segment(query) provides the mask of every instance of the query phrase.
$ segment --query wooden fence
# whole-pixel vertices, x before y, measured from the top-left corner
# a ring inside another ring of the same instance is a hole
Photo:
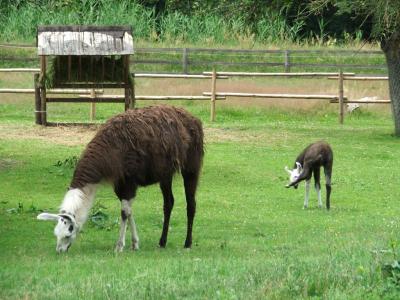
[[[215,122],[216,114],[216,100],[223,100],[229,97],[296,99],[305,99],[328,100],[332,103],[339,103],[339,121],[342,125],[344,121],[344,105],[347,103],[390,103],[390,100],[376,100],[372,101],[348,100],[344,93],[343,85],[345,80],[388,80],[388,77],[366,76],[357,76],[353,73],[334,72],[290,73],[232,72],[216,72],[215,69],[211,72],[205,72],[201,75],[167,74],[149,74],[133,73],[134,78],[171,78],[194,79],[211,79],[211,92],[205,92],[200,96],[186,95],[153,96],[133,95],[134,100],[209,100],[211,104],[210,113],[210,120]],[[217,79],[226,79],[233,76],[248,77],[300,77],[305,78],[322,77],[330,79],[338,80],[338,93],[335,95],[313,94],[278,94],[256,93],[249,93],[227,92],[217,91]],[[48,98],[47,102],[88,102],[92,104],[91,109],[91,121],[94,117],[94,103],[103,103],[107,102],[116,103],[124,103],[124,95],[104,95],[104,90],[84,89],[50,89],[46,92],[53,94],[80,94],[79,98],[59,97]],[[36,89],[10,89],[2,88],[0,93],[37,93]],[[38,69],[24,69],[12,68],[10,69],[0,69],[0,72],[32,72],[36,73]],[[37,112],[43,113],[38,107]]]
[[[360,51],[338,50],[255,50],[221,49],[193,48],[136,48],[135,53],[130,60],[135,66],[136,72],[147,71],[153,68],[159,70],[164,67],[172,69],[177,73],[188,74],[192,74],[197,73],[201,70],[217,67],[221,69],[231,68],[235,69],[241,69],[274,68],[274,72],[279,69],[285,72],[292,72],[293,69],[304,68],[316,70],[326,69],[335,70],[341,69],[362,71],[387,72],[383,53],[380,51]],[[18,57],[11,55],[4,55],[0,58],[4,61],[39,62],[35,52],[35,57]],[[0,44],[0,48],[17,48],[32,49],[37,47],[32,45]],[[367,57],[373,57],[377,64],[364,64]],[[342,63],[343,60],[354,61],[354,63]]]

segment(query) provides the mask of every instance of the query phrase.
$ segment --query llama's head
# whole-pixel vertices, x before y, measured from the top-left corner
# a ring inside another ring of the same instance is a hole
[[[289,177],[290,182],[286,187],[294,186],[294,188],[298,189],[298,184],[293,184],[295,185],[291,184],[296,181],[300,175],[302,171],[302,167],[300,163],[298,162],[296,162],[296,168],[295,168],[292,170],[290,170],[286,165],[285,170],[289,173],[290,177],[290,179]]]
[[[37,216],[37,219],[42,220],[46,220],[55,221],[58,223],[54,229],[54,233],[57,238],[57,242],[56,251],[59,253],[67,251],[76,237],[78,230],[79,229],[74,216],[70,214],[66,213],[56,214],[46,213],[42,213]]]

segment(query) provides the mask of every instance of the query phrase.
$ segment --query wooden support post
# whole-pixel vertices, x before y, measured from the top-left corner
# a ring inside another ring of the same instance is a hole
[[[41,117],[41,125],[46,126],[47,124],[47,115],[46,94],[45,80],[46,76],[46,56],[41,55],[43,56],[40,56],[40,70],[41,68],[40,75],[40,97],[41,103],[40,107]]]
[[[182,70],[184,74],[188,74],[188,50],[187,48],[183,48],[182,61],[183,70]]]
[[[285,63],[284,61],[285,71],[286,73],[290,73],[290,50],[285,50],[284,55],[285,53]]]
[[[79,81],[83,80],[82,67],[82,56],[79,55],[78,58],[78,81]],[[92,59],[92,56],[91,57]]]
[[[102,67],[101,80],[104,81],[105,77],[105,61],[104,56],[101,56],[101,63]]]
[[[91,103],[90,104],[90,121],[94,121],[96,117],[96,104],[97,103],[93,102]],[[94,99],[95,97],[96,99],[96,94],[95,89],[91,89],[90,97]]]
[[[111,58],[112,64],[110,78],[113,79],[114,79],[115,59],[115,55],[111,55]],[[107,71],[110,72],[110,71],[111,70]]]
[[[131,104],[130,108],[132,109],[134,108],[136,103],[135,88],[135,74],[133,74],[135,73],[131,74]]]
[[[68,55],[68,81],[71,81],[71,75],[72,63],[72,59],[71,55]]]
[[[343,74],[342,70],[340,70],[338,78],[339,82],[339,87],[338,85],[339,91],[339,123],[342,124],[343,124],[344,120],[344,99],[343,80]]]
[[[132,108],[133,104],[132,93],[133,95],[133,89],[130,76],[130,62],[129,55],[125,55],[124,58],[123,62],[124,66],[124,77],[125,89],[124,87],[125,95],[125,111],[131,108]]]
[[[40,74],[36,73],[34,75],[34,84],[35,102],[35,123],[39,125],[41,124],[41,99],[39,83],[39,75]]]
[[[212,72],[212,76],[211,93],[211,113],[210,118],[211,122],[214,122],[215,120],[215,116],[216,112],[215,112],[216,94],[216,74],[215,67]]]

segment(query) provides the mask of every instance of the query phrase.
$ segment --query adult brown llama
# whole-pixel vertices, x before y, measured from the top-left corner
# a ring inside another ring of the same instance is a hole
[[[76,167],[69,190],[65,196],[59,214],[42,213],[37,218],[43,220],[53,220],[58,222],[53,233],[57,236],[57,252],[66,252],[86,220],[94,199],[97,185],[104,180],[113,185],[115,193],[121,202],[121,224],[119,237],[115,250],[122,251],[125,244],[125,236],[128,220],[131,229],[133,249],[139,249],[139,240],[131,208],[138,187],[159,183],[163,196],[164,223],[159,244],[161,248],[166,246],[170,216],[174,203],[174,197],[172,191],[172,180],[175,173],[180,171],[183,177],[187,207],[187,233],[184,247],[190,248],[192,243],[192,230],[196,207],[195,195],[204,154],[203,143],[203,131],[201,121],[183,109],[170,106],[156,106],[129,110],[112,118],[105,123],[87,146]]]

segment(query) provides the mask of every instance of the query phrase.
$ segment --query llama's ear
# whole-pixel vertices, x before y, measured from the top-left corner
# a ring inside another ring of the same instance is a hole
[[[38,221],[39,220],[43,220],[58,221],[59,217],[57,214],[46,213],[42,213],[37,216]]]
[[[287,171],[290,175],[292,173],[290,169],[289,170],[288,166],[285,166],[285,171]]]
[[[302,167],[300,163],[298,162],[296,162],[297,170],[300,172],[302,169]]]
[[[70,214],[62,213],[64,214],[60,214],[57,216],[65,218],[72,222],[75,225],[73,226],[77,226],[77,224],[74,216]]]

